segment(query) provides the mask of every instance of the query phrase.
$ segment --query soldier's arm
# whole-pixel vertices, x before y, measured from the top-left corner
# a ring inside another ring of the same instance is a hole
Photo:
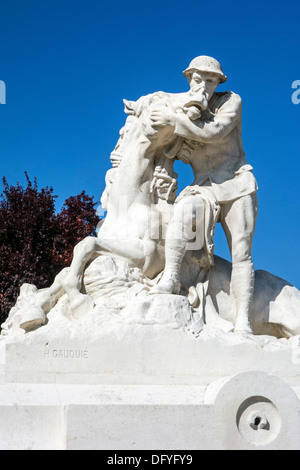
[[[222,105],[212,120],[203,120],[199,119],[195,121],[191,121],[185,114],[178,114],[176,117],[175,134],[185,138],[206,143],[213,142],[222,138],[231,132],[241,119],[242,103],[241,99],[238,94],[231,93],[226,101]]]

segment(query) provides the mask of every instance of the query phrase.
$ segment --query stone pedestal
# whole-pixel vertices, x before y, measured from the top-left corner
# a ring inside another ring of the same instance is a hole
[[[68,331],[67,323],[62,327],[50,325],[22,336],[8,338],[0,343],[2,383],[0,389],[1,420],[0,425],[0,449],[71,449],[138,450],[265,449],[300,449],[300,377],[298,340],[282,341],[269,337],[242,336],[205,327],[199,338],[173,326],[104,323],[95,329],[95,317],[72,323],[72,330]]]
[[[0,448],[7,450],[31,449],[36,450],[131,450],[133,454],[141,450],[261,450],[300,450],[300,403],[296,391],[279,378],[260,372],[248,372],[214,382],[207,387],[200,385],[89,385],[43,384],[2,384],[0,388],[1,413],[0,436]]]

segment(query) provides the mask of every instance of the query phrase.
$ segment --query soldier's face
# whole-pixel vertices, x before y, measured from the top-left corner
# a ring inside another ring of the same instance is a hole
[[[202,89],[207,97],[207,101],[209,101],[213,95],[216,89],[220,82],[218,76],[210,72],[206,72],[194,71],[188,78],[190,86],[192,90]]]

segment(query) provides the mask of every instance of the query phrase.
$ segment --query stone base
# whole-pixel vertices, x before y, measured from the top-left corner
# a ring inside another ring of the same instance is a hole
[[[0,430],[0,450],[128,450],[137,456],[139,450],[261,450],[300,450],[300,412],[299,389],[293,389],[280,379],[261,372],[248,372],[214,382],[207,387],[200,385],[90,385],[36,384],[2,384],[0,388],[1,417]]]
[[[205,326],[198,338],[183,329],[168,325],[108,324],[96,325],[98,333],[93,332],[98,316],[90,316],[90,324],[85,317],[84,321],[71,322],[72,329],[68,330],[68,324],[61,328],[49,325],[26,335],[8,338],[0,342],[0,362],[3,368],[3,376],[5,383],[37,383],[96,384],[207,385],[218,379],[253,370],[266,372],[280,377],[292,386],[300,386],[300,359],[299,338],[279,340],[268,336],[240,335]]]
[[[96,310],[81,320],[73,321],[60,317],[35,331],[5,338],[0,341],[0,357],[2,384],[0,388],[0,449],[132,450],[198,450],[265,449],[300,450],[300,357],[299,338],[279,340],[269,336],[240,335],[205,325],[199,337],[179,326],[173,315],[161,315],[154,321],[148,322],[143,316],[125,319],[112,311],[102,315]]]

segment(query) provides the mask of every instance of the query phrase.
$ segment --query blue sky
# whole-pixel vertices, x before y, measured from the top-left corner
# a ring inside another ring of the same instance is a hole
[[[300,288],[300,250],[299,243],[300,106],[292,103],[292,82],[300,79],[300,37],[299,30],[300,4],[298,0],[258,1],[166,1],[162,0],[114,2],[90,0],[0,0],[0,79],[6,83],[8,104],[0,106],[1,137],[0,142],[1,167],[0,176],[6,176],[10,184],[25,183],[24,171],[32,178],[36,176],[40,187],[54,186],[58,211],[66,198],[84,190],[98,201],[104,188],[105,173],[110,167],[109,157],[125,119],[122,98],[134,100],[145,94],[160,90],[174,92],[187,91],[187,82],[181,73],[194,57],[202,54],[214,56],[220,61],[229,79],[219,90],[229,89],[240,94],[243,100],[243,139],[247,159],[252,165],[259,184],[259,213],[253,248],[253,257],[256,269],[264,269],[285,279]],[[222,231],[219,227],[215,236],[216,254],[231,259]],[[193,181],[190,167],[178,163],[180,189]]]

